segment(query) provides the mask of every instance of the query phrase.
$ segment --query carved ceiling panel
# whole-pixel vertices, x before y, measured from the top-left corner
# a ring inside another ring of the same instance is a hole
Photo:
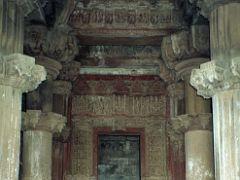
[[[71,15],[69,19],[69,24],[77,33],[80,37],[84,36],[108,38],[132,37],[136,38],[143,37],[148,37],[161,36],[166,35],[177,30],[185,28],[185,23],[182,17],[182,12],[175,8],[173,4],[167,1],[153,0],[143,0],[139,1],[119,0],[112,1],[102,0],[96,1],[90,1],[89,3],[79,2]]]

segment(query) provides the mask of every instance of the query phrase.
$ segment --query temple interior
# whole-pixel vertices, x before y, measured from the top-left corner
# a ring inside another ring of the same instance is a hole
[[[0,0],[0,180],[216,180],[240,180],[240,22],[240,0]]]

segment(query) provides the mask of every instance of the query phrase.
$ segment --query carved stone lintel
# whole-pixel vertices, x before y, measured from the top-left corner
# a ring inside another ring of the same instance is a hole
[[[171,84],[167,87],[168,93],[169,96],[173,98],[182,99],[183,99],[184,95],[184,83],[180,82]]]
[[[172,7],[166,6],[161,8],[137,7],[131,8],[128,6],[130,2],[129,1],[118,8],[114,7],[109,8],[105,6],[95,6],[94,8],[76,7],[69,19],[69,23],[74,29],[78,31],[82,34],[89,35],[99,35],[106,36],[124,37],[128,32],[128,37],[145,36],[147,31],[148,35],[156,36],[170,34],[165,29],[182,29],[185,25],[182,16],[182,12]]]
[[[177,116],[178,117],[172,118],[171,124],[172,122],[172,128],[176,131],[181,132],[185,132],[193,130],[212,130],[212,114],[206,113],[202,113],[204,114],[189,115],[189,114]]]
[[[57,94],[66,95],[68,96],[71,92],[72,86],[71,82],[59,80],[57,80],[53,82],[53,94]]]
[[[44,113],[39,110],[28,110],[27,112],[23,113],[23,128],[25,131],[30,130],[38,130],[47,131],[52,133],[61,132],[64,127],[66,122],[66,118],[63,116],[62,115],[51,112],[48,112]]]
[[[45,67],[47,72],[47,78],[48,80],[52,80],[56,79],[58,75],[60,70],[62,69],[62,64],[57,61],[48,57],[40,55],[36,57],[36,63]]]
[[[25,55],[19,54],[10,54],[12,55],[4,56],[0,56],[0,84],[8,86],[11,86],[18,89],[21,89],[22,92],[27,92],[37,88],[38,85],[44,80],[46,76],[46,72],[42,66],[36,65],[35,66],[35,62],[34,58]]]
[[[61,70],[59,75],[59,79],[67,81],[72,81],[76,80],[77,76],[79,75],[80,69],[80,63],[76,61],[72,61],[68,63],[64,63],[63,66],[62,70]]]
[[[220,91],[225,90],[232,88],[239,88],[239,73],[240,61],[236,58],[231,61],[231,68],[225,68],[221,66],[214,60],[211,61],[200,65],[200,69],[194,69],[192,70],[190,83],[197,89],[197,93],[202,96],[206,98],[210,98],[211,97],[216,93]]]

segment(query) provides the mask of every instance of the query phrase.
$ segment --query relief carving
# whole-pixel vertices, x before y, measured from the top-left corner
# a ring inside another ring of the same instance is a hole
[[[163,96],[150,96],[145,97],[139,96],[141,97],[120,96],[122,95],[116,96],[96,96],[87,95],[83,96],[74,96],[73,101],[73,108],[72,113],[75,115],[81,115],[78,113],[82,113],[96,116],[101,115],[118,115],[141,116],[156,116],[156,115],[164,117],[165,116],[166,102],[166,98]]]
[[[151,29],[156,29],[173,28],[180,29],[185,26],[184,22],[181,18],[181,12],[171,8],[168,10],[164,10],[156,8],[150,10],[146,8],[137,9],[125,8],[121,8],[111,9],[109,8],[103,9],[99,7],[97,8],[89,8],[78,7],[74,11],[70,17],[69,22],[71,26],[78,30],[83,31],[88,31],[88,29],[92,29],[97,32],[95,28],[102,27],[105,29],[111,25],[112,30],[122,28],[127,30],[133,29],[140,30],[144,28]]]

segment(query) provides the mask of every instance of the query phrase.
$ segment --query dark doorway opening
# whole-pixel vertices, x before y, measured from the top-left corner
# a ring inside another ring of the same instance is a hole
[[[98,135],[98,163],[97,167],[98,171],[98,180],[140,180],[140,173],[141,175],[140,168],[141,170],[140,163],[140,135]]]

